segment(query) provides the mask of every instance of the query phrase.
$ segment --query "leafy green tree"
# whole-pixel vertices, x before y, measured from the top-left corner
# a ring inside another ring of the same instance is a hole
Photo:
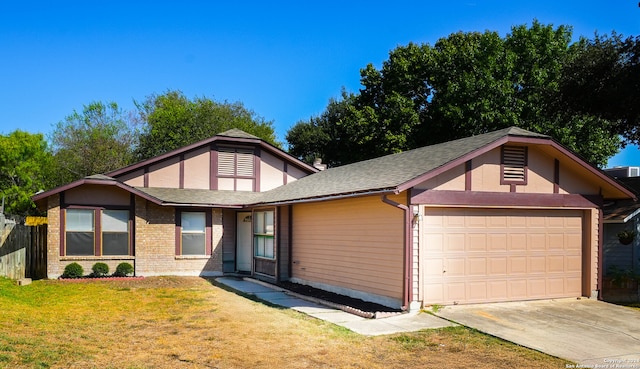
[[[562,93],[567,80],[567,65],[581,58],[571,46],[571,28],[564,26],[555,27],[534,21],[531,26],[515,26],[504,38],[495,32],[459,32],[438,40],[434,45],[413,43],[393,49],[379,70],[370,64],[360,72],[362,88],[356,95],[343,92],[341,100],[330,102],[324,113],[295,125],[287,136],[291,153],[309,160],[303,147],[313,147],[313,152],[325,154],[324,161],[331,165],[338,165],[513,126],[517,126],[540,133],[548,134],[580,154],[587,160],[603,166],[607,159],[618,151],[622,144],[618,135],[612,133],[617,125],[610,117],[589,112],[567,109]],[[315,132],[316,142],[310,142],[309,132]],[[348,156],[336,154],[346,152]]]
[[[611,36],[605,35],[596,35],[593,40],[582,38],[578,42],[572,45],[572,57],[564,67],[565,77],[561,86],[561,97],[562,107],[574,114],[585,114],[594,116],[613,123],[612,132],[623,135],[629,142],[640,143],[640,37],[631,36],[626,38],[614,32]]]
[[[40,190],[45,190],[49,186],[47,177],[51,163],[51,154],[47,148],[47,144],[42,134],[33,134],[18,130],[6,135],[0,135],[0,197],[5,199],[5,213],[9,215],[23,215],[37,214],[37,210],[30,197]]]
[[[63,120],[57,123],[50,137],[54,154],[56,170],[53,180],[55,185],[61,185],[90,175],[105,173],[127,165],[131,163],[136,142],[136,133],[126,112],[122,111],[115,102],[104,103],[100,102],[94,102],[84,106],[81,112],[75,111]]]
[[[135,152],[136,160],[144,160],[196,142],[233,128],[237,128],[261,138],[277,146],[281,145],[276,140],[275,134],[272,122],[266,121],[251,111],[245,108],[242,103],[217,102],[205,97],[190,100],[181,91],[169,91],[162,95],[150,95],[145,101],[136,103],[142,128],[139,139],[139,144]]]

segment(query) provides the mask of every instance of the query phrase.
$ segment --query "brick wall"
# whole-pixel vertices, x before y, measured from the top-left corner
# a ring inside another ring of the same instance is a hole
[[[175,254],[175,209],[156,205],[140,198],[136,198],[136,271],[137,275],[149,276],[154,275],[222,275],[222,209],[212,209],[212,253],[211,257],[189,256],[180,256]]]
[[[114,272],[117,265],[122,262],[127,262],[134,266],[136,275],[141,276],[166,275],[222,275],[222,244],[223,230],[221,209],[211,209],[212,215],[212,255],[207,257],[179,256],[175,255],[175,208],[161,207],[140,198],[136,197],[134,225],[135,229],[135,256],[127,257],[116,257],[108,256],[98,257],[60,256],[60,199],[57,194],[48,199],[48,225],[47,272],[48,278],[57,278],[63,273],[65,266],[73,262],[79,263],[85,269],[85,274],[89,274],[93,265],[97,262],[103,262],[109,265],[110,273]]]

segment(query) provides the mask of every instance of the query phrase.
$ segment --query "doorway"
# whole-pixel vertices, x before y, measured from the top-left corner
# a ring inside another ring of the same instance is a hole
[[[252,269],[252,213],[250,212],[237,212],[236,257],[236,268],[238,272],[242,272],[251,273]]]

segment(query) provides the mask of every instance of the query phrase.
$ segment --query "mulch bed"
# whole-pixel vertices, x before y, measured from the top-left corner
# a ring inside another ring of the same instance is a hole
[[[133,277],[91,277],[69,278],[61,278],[63,277],[58,278],[58,280],[68,282],[75,282],[98,281],[107,281],[130,280],[140,280],[145,278],[142,276],[135,276]]]
[[[400,313],[401,310],[370,302],[355,298],[326,291],[309,286],[290,282],[279,282],[278,286],[299,294],[312,297],[330,302],[336,304],[347,306],[361,311],[374,314],[377,313]]]

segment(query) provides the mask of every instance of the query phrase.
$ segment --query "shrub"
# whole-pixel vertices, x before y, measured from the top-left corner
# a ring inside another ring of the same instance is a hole
[[[123,277],[134,274],[134,269],[132,265],[128,263],[124,262],[117,265],[115,273],[112,275],[119,277]]]
[[[79,278],[83,276],[84,275],[84,271],[81,265],[75,262],[70,264],[66,266],[62,275],[63,278]]]
[[[109,268],[107,264],[102,262],[99,262],[94,264],[92,268],[94,278],[95,277],[101,277],[106,276],[109,272]]]

